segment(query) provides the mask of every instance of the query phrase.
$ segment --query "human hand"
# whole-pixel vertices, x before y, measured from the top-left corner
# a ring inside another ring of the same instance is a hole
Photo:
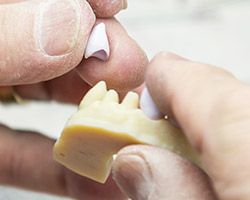
[[[15,92],[23,98],[49,100],[56,100],[61,102],[78,103],[90,86],[101,80],[106,80],[109,86],[119,91],[124,92],[138,86],[143,82],[145,66],[147,65],[147,59],[144,53],[138,46],[127,34],[120,24],[113,18],[96,20],[91,7],[83,0],[37,0],[31,1],[9,0],[0,0],[0,12],[1,34],[0,41],[0,85],[7,93],[14,87]],[[79,176],[71,172],[52,160],[52,149],[54,141],[43,136],[26,131],[16,131],[0,125],[0,184],[7,184],[34,190],[52,193],[80,199],[121,199],[125,198],[111,179],[105,185],[101,185]],[[87,40],[94,24],[103,21],[106,25],[111,53],[108,61],[104,62],[95,58],[83,59],[83,55]],[[98,17],[111,17],[123,7],[123,0],[117,0],[110,4],[110,0],[88,0]],[[42,24],[50,25],[42,30]],[[49,21],[41,23],[41,19]],[[47,9],[46,14],[41,13]]]
[[[150,93],[161,112],[169,116],[169,118],[183,130],[192,145],[198,151],[200,158],[202,167],[206,174],[192,164],[188,161],[172,153],[156,147],[140,146],[134,146],[128,147],[120,151],[114,164],[113,169],[113,176],[120,188],[134,200],[153,200],[157,199],[180,200],[184,199],[201,200],[199,199],[208,200],[214,199],[227,200],[235,199],[240,200],[250,199],[250,162],[248,149],[250,144],[249,132],[250,128],[250,101],[250,87],[236,79],[233,75],[228,72],[213,66],[190,61],[173,54],[162,53],[155,57],[149,65],[146,77],[146,84]]]
[[[0,4],[1,38],[0,43],[0,86],[8,86],[40,83],[63,75],[68,72],[77,71],[83,80],[79,84],[87,83],[92,86],[101,80],[105,80],[109,86],[119,91],[124,90],[130,90],[139,85],[143,82],[143,76],[147,60],[146,56],[134,41],[130,38],[122,27],[114,18],[96,19],[92,9],[85,0],[65,0],[61,1],[57,0],[52,1],[46,0],[22,1],[18,0],[18,3],[10,3],[17,0],[10,1],[2,0]],[[83,59],[84,50],[91,31],[94,25],[101,22],[105,23],[111,52],[109,60],[106,62],[95,58]],[[111,16],[123,8],[125,0],[118,0],[114,1],[106,0],[100,2],[100,0],[90,0],[89,2],[94,8],[97,15],[103,17]],[[43,85],[36,85],[36,89],[42,89]],[[28,91],[32,90],[29,86]]]

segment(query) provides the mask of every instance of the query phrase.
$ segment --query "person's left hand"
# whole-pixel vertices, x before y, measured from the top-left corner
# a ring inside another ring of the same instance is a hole
[[[92,85],[101,80],[105,80],[109,86],[123,93],[140,85],[143,81],[145,68],[148,62],[146,56],[138,46],[127,34],[120,24],[113,18],[95,20],[92,12],[85,1],[79,0],[54,0],[14,1],[0,0],[0,21],[1,25],[0,50],[0,91],[14,91],[23,98],[28,99],[51,100],[77,104]],[[126,199],[111,178],[103,185],[95,183],[86,178],[76,175],[55,162],[52,157],[52,148],[55,141],[36,133],[12,130],[4,126],[0,126],[0,184],[11,185],[33,190],[71,197],[79,199]],[[84,60],[83,55],[89,33],[94,24],[101,21],[106,24],[111,53],[109,60],[104,62],[95,58]],[[72,26],[70,19],[61,20],[65,5],[71,5],[78,2],[79,10],[73,10],[80,19],[81,28],[71,51],[67,51],[70,33],[74,28],[66,28],[64,22],[68,26]],[[111,7],[110,0],[98,0],[88,0],[97,17],[109,17],[121,10],[122,0],[118,0]],[[40,17],[39,12],[48,9],[46,16],[52,24],[46,25],[58,27],[52,30],[48,29],[44,32],[40,32],[37,28],[41,27],[38,20],[45,19]],[[48,50],[46,56],[44,51],[39,50],[40,46],[36,41],[38,34],[45,34],[46,37],[50,37],[49,32],[53,37],[45,39],[45,43],[53,46],[42,46]],[[51,10],[46,7],[55,5]]]

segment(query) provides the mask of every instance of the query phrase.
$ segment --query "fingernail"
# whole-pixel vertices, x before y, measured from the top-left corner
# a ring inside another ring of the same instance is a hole
[[[113,178],[122,191],[126,193],[130,198],[135,199],[148,199],[148,197],[151,191],[152,187],[152,175],[150,170],[145,160],[141,157],[137,155],[121,155],[116,159],[119,159],[118,164],[114,167],[113,172]]]
[[[39,29],[39,42],[42,50],[47,54],[51,56],[55,56],[64,55],[69,53],[73,50],[77,43],[78,35],[80,27],[80,16],[79,11],[80,13],[79,7],[76,3],[76,1],[64,0],[58,0],[56,1],[48,1],[43,4],[41,4]]]
[[[162,114],[159,110],[157,106],[153,100],[147,88],[145,87],[142,92],[141,94],[140,103],[140,107],[141,109],[144,113],[147,116],[151,119],[155,120],[164,118],[164,114]]]
[[[122,7],[123,9],[127,9],[128,5],[127,0],[123,0],[122,3],[123,4]]]
[[[109,43],[106,31],[106,27],[104,23],[100,23],[94,27],[91,33],[86,47],[85,54],[85,58],[95,57],[103,61],[104,61],[108,60],[110,53]]]

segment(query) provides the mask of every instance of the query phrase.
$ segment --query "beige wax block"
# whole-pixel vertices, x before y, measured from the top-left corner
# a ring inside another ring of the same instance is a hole
[[[54,147],[54,159],[71,170],[81,175],[101,183],[105,183],[110,173],[113,157],[120,149],[128,145],[135,144],[147,144],[162,147],[177,153],[197,163],[197,158],[196,154],[192,149],[181,131],[170,124],[166,119],[156,120],[151,120],[138,108],[139,98],[137,94],[132,92],[128,93],[123,102],[119,103],[118,94],[113,90],[107,91],[105,82],[100,82],[86,94],[81,103],[77,112],[71,117]]]

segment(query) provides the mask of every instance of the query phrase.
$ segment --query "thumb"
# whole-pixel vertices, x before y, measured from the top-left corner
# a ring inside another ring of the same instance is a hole
[[[80,63],[89,34],[95,21],[95,17],[91,8],[86,1],[78,0],[32,0],[30,1],[24,1],[16,3],[4,3],[0,0],[0,20],[1,24],[0,41],[0,85],[10,85],[34,83],[50,79],[61,75],[69,71]]]
[[[202,172],[188,161],[171,152],[159,148],[147,146],[138,145],[127,147],[120,151],[113,165],[113,178],[124,193],[134,200],[153,200],[157,199],[162,200],[162,199],[175,200],[185,200],[189,199],[196,200],[214,200],[215,198],[207,178],[203,172]]]

